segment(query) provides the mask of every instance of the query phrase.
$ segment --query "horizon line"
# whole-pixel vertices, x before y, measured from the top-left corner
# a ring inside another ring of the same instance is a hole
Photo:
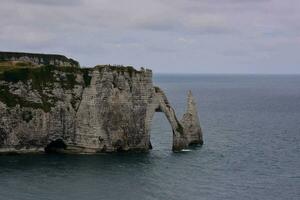
[[[180,73],[173,72],[169,73],[163,72],[153,72],[153,74],[166,75],[293,75],[297,76],[300,75],[300,73],[234,73],[236,72],[230,73],[199,73],[201,72],[193,73],[184,73],[184,72],[182,73],[178,72]]]

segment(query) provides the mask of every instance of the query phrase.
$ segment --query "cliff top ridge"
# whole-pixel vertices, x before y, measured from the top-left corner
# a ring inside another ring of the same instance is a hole
[[[18,52],[10,52],[0,51],[0,63],[3,67],[4,65],[9,66],[33,66],[50,65],[63,66],[74,67],[78,67],[80,66],[78,61],[74,60],[63,55],[53,54],[32,53]]]

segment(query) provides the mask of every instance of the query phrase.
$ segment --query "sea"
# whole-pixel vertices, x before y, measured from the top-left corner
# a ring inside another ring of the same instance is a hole
[[[172,133],[170,125],[163,113],[156,113],[153,120],[151,134],[151,140],[153,148],[149,153],[129,153],[86,155],[12,155],[0,156],[0,200],[225,200],[300,200],[300,75],[227,75],[217,74],[185,75],[155,74],[154,79],[154,84],[162,87],[180,119],[186,108],[187,91],[191,90],[197,102],[199,116],[204,136],[204,145],[185,150],[178,153],[172,153]]]

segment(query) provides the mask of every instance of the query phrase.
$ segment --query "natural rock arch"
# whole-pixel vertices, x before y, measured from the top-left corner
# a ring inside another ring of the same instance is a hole
[[[184,115],[182,120],[180,122],[178,119],[173,108],[171,106],[165,94],[159,87],[155,87],[155,94],[153,99],[153,103],[151,104],[146,117],[146,122],[145,126],[149,136],[149,145],[150,143],[150,131],[152,120],[154,116],[155,112],[163,112],[165,115],[171,126],[173,134],[173,140],[172,151],[179,151],[186,148],[190,145],[195,144],[203,144],[202,131],[200,125],[198,116],[196,108],[196,104],[190,90],[188,94],[187,111]]]

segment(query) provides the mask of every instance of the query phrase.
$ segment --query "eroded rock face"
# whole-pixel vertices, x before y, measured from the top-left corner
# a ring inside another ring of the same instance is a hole
[[[164,112],[173,129],[173,150],[178,151],[187,147],[191,144],[202,144],[202,134],[194,100],[189,94],[188,109],[182,121],[178,120],[173,109],[162,90],[153,86],[151,70],[142,69],[138,71],[130,67],[97,66],[90,69],[50,67],[44,67],[24,70],[23,69],[0,73],[0,153],[17,152],[21,153],[50,151],[68,153],[87,153],[129,151],[147,151],[151,148],[150,143],[150,129],[153,116],[155,112]]]

